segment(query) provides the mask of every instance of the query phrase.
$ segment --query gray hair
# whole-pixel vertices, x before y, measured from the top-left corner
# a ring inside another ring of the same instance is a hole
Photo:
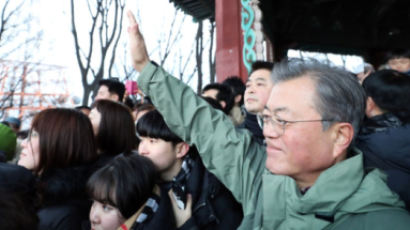
[[[355,76],[340,68],[327,65],[312,59],[307,60],[297,59],[290,59],[281,62],[275,65],[272,72],[272,79],[274,83],[286,81],[304,76],[310,77],[316,83],[316,94],[314,104],[317,110],[321,115],[323,120],[332,120],[332,122],[321,122],[325,131],[335,122],[347,122],[353,125],[355,137],[359,130],[360,126],[365,114],[366,98],[365,92]]]

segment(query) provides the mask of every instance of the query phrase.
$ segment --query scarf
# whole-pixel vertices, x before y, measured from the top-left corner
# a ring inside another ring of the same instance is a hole
[[[177,203],[180,208],[182,207],[185,208],[186,200],[186,183],[191,174],[191,169],[193,168],[194,162],[189,156],[186,156],[183,161],[180,172],[175,176],[170,184],[170,188],[172,188],[174,192]],[[137,230],[141,228],[145,222],[146,224],[152,219],[159,207],[160,198],[157,194],[152,194],[150,198],[146,202],[141,212],[138,216],[130,229],[131,230]]]
[[[186,184],[191,174],[191,169],[193,168],[194,162],[189,156],[186,156],[183,161],[182,164],[180,172],[173,179],[171,183],[171,187],[173,191],[177,204],[180,209],[185,209],[186,199]]]
[[[148,222],[151,220],[158,209],[160,200],[160,198],[158,195],[154,194],[153,193],[149,199],[148,197],[148,199],[143,207],[143,208],[141,212],[136,219],[134,223],[130,229],[133,230],[137,230],[143,223]]]

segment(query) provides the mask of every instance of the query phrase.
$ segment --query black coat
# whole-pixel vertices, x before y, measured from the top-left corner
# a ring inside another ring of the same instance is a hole
[[[237,229],[241,222],[243,217],[242,208],[240,204],[235,199],[231,193],[222,183],[217,180],[215,176],[205,169],[199,157],[196,157],[190,176],[186,183],[187,193],[191,193],[193,201],[192,210],[193,219],[189,221],[191,226],[184,225],[182,229],[191,229],[192,225],[196,225],[198,229],[221,230]],[[159,219],[170,221],[169,222],[168,226],[175,226],[175,222],[172,210],[172,206],[168,194],[171,187],[171,183],[160,183],[161,193],[161,200],[159,206],[160,212],[156,213],[157,217],[153,217],[152,222],[155,222]],[[156,228],[142,228],[145,229],[158,229]]]
[[[28,195],[34,198],[36,193],[36,188],[37,180],[31,171],[23,167],[6,163],[0,162],[0,189],[5,190],[12,192],[23,192]]]
[[[263,131],[261,127],[259,125],[257,121],[257,116],[248,112],[245,109],[245,119],[243,123],[237,126],[237,128],[250,130],[249,131],[252,133],[253,140],[254,138],[257,142],[258,143],[262,145],[264,144],[264,140]]]
[[[37,189],[37,179],[30,170],[20,166],[6,163],[0,163],[0,229],[35,230],[38,223],[38,220],[36,212],[38,203]]]
[[[364,153],[364,161],[365,167],[372,167],[382,169],[387,175],[387,183],[390,188],[391,189],[400,195],[401,199],[405,201],[408,210],[410,210],[410,124],[404,125],[398,120],[387,113],[386,115],[379,116],[366,120],[356,141],[356,146]]]
[[[176,228],[175,220],[173,212],[172,205],[168,197],[168,191],[161,189],[159,198],[158,208],[155,213],[155,214],[149,216],[147,220],[144,223],[137,226],[132,226],[131,230],[154,230],[158,229],[175,230]]]
[[[43,174],[40,179],[42,190],[42,206],[38,213],[40,221],[39,226],[39,230],[68,230],[81,229],[81,224],[88,219],[88,217],[91,205],[91,201],[87,197],[85,188],[86,182],[90,174],[87,166],[79,166],[77,167],[73,167],[54,170]]]

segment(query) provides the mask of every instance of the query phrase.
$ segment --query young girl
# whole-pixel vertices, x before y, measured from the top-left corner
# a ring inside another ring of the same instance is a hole
[[[87,184],[87,189],[89,194],[93,201],[92,207],[89,216],[92,230],[114,230],[121,226],[126,220],[134,216],[133,220],[140,216],[143,207],[147,206],[147,204],[156,204],[159,198],[158,195],[153,194],[154,187],[156,180],[156,169],[153,163],[147,158],[134,153],[126,155],[122,154],[115,157],[107,164],[95,172],[90,178]]]

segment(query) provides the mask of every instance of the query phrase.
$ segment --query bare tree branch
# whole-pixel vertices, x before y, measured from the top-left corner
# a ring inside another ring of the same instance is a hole
[[[11,18],[18,15],[19,13],[20,8],[23,6],[24,2],[25,1],[22,1],[16,6],[7,13],[8,8],[8,4],[9,4],[11,0],[6,0],[2,8],[1,14],[0,29],[0,40],[1,42],[5,31],[7,30],[11,30],[15,29],[20,25],[18,24],[9,24],[9,20],[11,20]]]
[[[0,4],[0,84],[0,117],[3,116],[5,111],[15,105],[15,93],[21,86],[22,80],[21,75],[18,71],[22,64],[20,63],[28,63],[29,60],[35,57],[38,57],[37,53],[43,34],[41,30],[35,30],[32,26],[35,22],[30,12],[26,12],[25,6],[28,1],[4,0]],[[19,61],[6,61],[9,57]],[[37,65],[32,63],[29,65]]]
[[[184,74],[186,74],[186,70],[193,54],[194,53],[194,49],[191,49],[189,54],[186,58],[184,62],[182,60],[182,54],[180,57],[180,67],[179,72],[180,76],[180,80],[184,80],[183,79]],[[196,67],[193,72],[188,77],[189,80],[191,75],[192,77],[196,71]]]
[[[79,44],[79,34],[76,26],[74,0],[71,0],[71,15],[74,41],[75,45],[77,62],[80,69],[84,91],[83,104],[88,104],[89,95],[93,91],[95,92],[99,80],[105,77],[107,71],[109,73],[109,77],[111,77],[113,65],[115,64],[115,55],[121,34],[123,15],[125,4],[125,0],[87,0],[87,4],[90,12],[90,19],[92,22],[89,34],[89,44]],[[81,47],[88,47],[88,54],[82,59],[80,54],[83,53]],[[100,48],[98,50],[94,50],[95,45]],[[109,60],[108,65],[106,65],[106,60]],[[94,56],[93,51],[97,52]],[[96,57],[100,60],[95,60]],[[112,16],[110,12],[113,12]]]
[[[110,77],[111,75],[112,77],[112,69],[114,65],[116,55],[114,55],[112,55],[111,58],[108,72]],[[122,12],[124,12],[125,2],[123,1],[121,2],[120,3],[120,11],[121,11],[119,22],[122,22],[123,20],[123,14]],[[120,38],[120,36],[117,36],[115,42],[114,41],[113,52],[115,54],[116,52],[116,51]],[[119,29],[120,33],[122,30],[122,23],[119,23],[120,28]],[[116,9],[116,17],[118,13]],[[115,3],[118,4],[118,2]],[[115,24],[117,24],[116,22]]]
[[[164,54],[162,55],[161,45],[164,41],[162,38],[165,36],[161,36],[159,40],[158,41],[159,47],[160,65],[162,66],[164,65],[172,50],[175,44],[180,40],[182,35],[181,31],[183,27],[186,16],[184,14],[180,22],[177,29],[174,28],[177,21],[178,16],[180,15],[178,11],[175,11],[175,12],[168,34],[165,39],[165,43]]]
[[[163,66],[169,54],[169,49],[171,41],[172,36],[173,34],[173,30],[176,20],[178,13],[178,11],[175,11],[175,13],[173,19],[171,23],[170,29],[166,40],[165,51],[164,55],[161,59],[160,65]]]

